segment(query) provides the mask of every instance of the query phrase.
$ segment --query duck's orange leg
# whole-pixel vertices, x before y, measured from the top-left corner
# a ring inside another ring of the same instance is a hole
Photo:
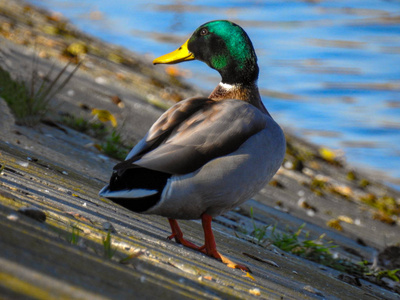
[[[240,269],[247,272],[251,272],[249,268],[243,265],[238,264],[233,262],[227,258],[223,256],[217,251],[216,246],[214,235],[212,229],[211,223],[212,221],[212,217],[206,214],[202,214],[202,224],[204,232],[205,240],[205,244],[202,248],[204,247],[206,254],[221,261],[229,267],[232,268]]]
[[[183,234],[179,226],[177,221],[174,219],[172,219],[168,218],[169,223],[171,228],[172,234],[173,235],[168,236],[168,239],[172,239],[174,238],[176,242],[192,249],[201,251],[201,247],[198,246],[188,241],[183,238]]]

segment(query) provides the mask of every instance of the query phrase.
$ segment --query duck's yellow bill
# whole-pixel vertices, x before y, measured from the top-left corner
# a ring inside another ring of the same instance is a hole
[[[164,55],[155,59],[152,64],[172,64],[181,62],[185,61],[194,60],[195,58],[193,54],[188,50],[188,43],[188,39],[183,45],[176,50],[170,53]]]

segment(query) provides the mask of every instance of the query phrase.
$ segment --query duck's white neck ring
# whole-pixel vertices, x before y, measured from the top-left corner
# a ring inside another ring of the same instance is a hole
[[[220,88],[221,86],[224,90],[228,91],[234,89],[238,88],[237,87],[237,85],[228,84],[221,82],[219,84]]]

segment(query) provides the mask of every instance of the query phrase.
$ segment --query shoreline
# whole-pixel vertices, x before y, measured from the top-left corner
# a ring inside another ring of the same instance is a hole
[[[314,116],[312,114],[305,112],[308,117],[301,121],[296,119],[301,119],[305,117],[301,109],[296,113],[299,115],[293,116],[292,108],[288,111],[283,113],[283,117],[279,124],[286,123],[285,129],[312,143],[318,145],[323,145],[339,151],[343,149],[346,153],[345,156],[349,163],[358,169],[362,168],[366,172],[373,172],[375,178],[382,180],[386,183],[390,183],[393,188],[400,190],[400,177],[396,174],[397,170],[393,170],[394,165],[389,162],[393,159],[393,164],[399,161],[395,156],[391,156],[391,154],[378,154],[381,152],[391,150],[383,144],[387,145],[388,141],[384,138],[381,143],[375,139],[373,133],[369,138],[367,131],[363,136],[355,135],[354,138],[347,136],[359,126],[362,126],[364,132],[369,129],[368,122],[364,125],[360,124],[353,124],[353,126],[342,130],[338,128],[341,122],[338,122],[340,116],[335,120],[330,118],[328,131],[333,130],[337,133],[337,137],[325,138],[323,133],[315,130],[318,126],[318,124],[315,128],[311,128],[308,126],[303,124],[307,124],[307,119],[312,119],[319,116],[319,109]],[[137,49],[141,49],[141,53],[148,53],[143,51],[143,46],[141,42],[152,45],[151,49],[161,55],[159,47],[167,48],[172,47],[175,42],[169,41],[170,47],[168,44],[159,43],[160,35],[157,28],[154,28],[154,32],[152,33],[148,30],[149,26],[145,26],[149,38],[143,39],[139,36],[143,36],[143,32],[137,36],[134,34],[132,35],[128,34],[125,38],[117,32],[122,29],[124,33],[124,27],[118,29],[118,27],[104,26],[99,27],[96,24],[104,22],[107,23],[116,22],[115,26],[119,23],[118,19],[114,19],[116,17],[110,10],[110,16],[107,12],[107,10],[103,10],[102,19],[101,21],[90,21],[90,19],[94,17],[88,13],[81,16],[75,14],[76,9],[80,10],[79,5],[74,8],[74,5],[67,9],[63,8],[63,5],[60,6],[55,3],[52,4],[48,3],[46,4],[39,1],[37,4],[57,13],[57,11],[63,12],[70,17],[71,17],[75,24],[79,25],[83,30],[93,33],[96,37],[101,39],[105,38],[112,43],[116,43],[119,45],[124,45],[125,48],[130,49],[136,52]],[[278,115],[281,111],[280,106],[289,106],[301,104],[292,104],[301,100],[291,101],[285,104],[286,100],[276,100],[280,98],[285,98],[285,95],[279,95],[275,90],[276,86],[268,84],[269,80],[274,80],[275,76],[273,75],[270,77],[269,75],[265,76],[269,71],[268,68],[264,67],[264,71],[260,73],[262,76],[260,76],[260,88],[263,87],[268,89],[260,89],[267,106],[274,112],[274,116],[278,117]],[[185,68],[184,71],[191,70],[190,72],[197,75],[191,78],[190,74],[185,80],[194,84],[195,86],[200,84],[214,82],[219,79],[218,74],[213,72],[208,75],[213,76],[213,80],[208,79],[203,76],[203,80],[197,79],[200,75],[201,71],[197,74],[193,72],[193,65],[197,70],[196,64],[190,64],[182,64],[175,66]],[[95,11],[94,16],[99,17],[99,13],[104,7],[100,4],[97,9],[89,4],[86,7]],[[347,104],[340,108],[349,113],[354,109],[352,104]],[[268,45],[260,48],[260,63],[262,63],[263,49],[265,47],[264,51],[268,49]],[[355,21],[360,21],[364,18],[368,19],[368,12],[366,16],[354,17]],[[382,125],[377,124],[378,127],[370,128],[374,133],[379,127],[382,131]],[[207,86],[204,90],[208,92],[213,89],[212,83],[211,86]],[[178,40],[176,43],[179,43],[179,40],[184,38],[180,37],[174,36],[173,40]],[[109,40],[110,33],[112,37],[115,34],[118,39]],[[325,107],[330,105],[328,102],[327,105],[322,105],[320,108],[322,113]],[[318,47],[313,50],[316,51],[325,52],[324,48],[318,49]],[[363,96],[362,98],[356,100],[364,104]],[[337,100],[341,99],[340,94],[334,97]],[[157,18],[162,17],[163,13],[159,14],[156,13]],[[129,29],[133,32],[136,32],[134,26]],[[166,23],[162,22],[163,27],[168,26],[168,22]],[[307,108],[308,104],[306,103],[303,109],[309,109],[313,107]],[[255,30],[249,23],[249,30]],[[291,75],[289,75],[285,80],[291,80]],[[300,97],[301,98],[308,97],[307,93]],[[146,13],[146,9],[139,8],[144,13]],[[82,19],[88,27],[82,25]],[[286,117],[288,114],[293,117],[289,119]],[[163,38],[167,40],[167,36],[164,33]],[[312,68],[305,72],[313,72]],[[356,143],[358,140],[362,141],[361,144]],[[265,55],[263,59],[269,60]],[[137,41],[136,46],[132,41]],[[318,79],[315,83],[316,84],[320,83]],[[346,75],[342,78],[346,81]],[[191,4],[186,7],[190,9]],[[111,11],[116,11],[119,9],[117,8]],[[331,49],[328,51],[335,51],[335,49]],[[282,69],[287,71],[283,65]],[[325,98],[324,94],[320,100]],[[273,109],[275,105],[277,106],[277,109]],[[373,9],[369,13],[373,14]],[[152,56],[151,53],[145,55]],[[315,52],[316,57],[320,57]],[[337,15],[339,18],[344,16]],[[333,133],[329,132],[327,133],[330,135]],[[273,51],[274,47],[269,50]],[[243,25],[247,24],[243,21]],[[346,39],[346,37],[342,37],[342,39]],[[379,77],[375,79],[379,81]],[[269,105],[270,99],[272,103]],[[351,123],[351,116],[349,120]],[[240,17],[236,20],[239,21]],[[319,7],[317,3],[316,7]],[[268,26],[265,28],[268,30]],[[334,78],[330,79],[334,81]],[[358,80],[355,77],[354,80]],[[312,85],[312,82],[308,83]],[[290,95],[286,95],[287,98]],[[272,104],[276,102],[278,104]],[[346,122],[346,119],[342,120]],[[292,128],[291,125],[295,125]],[[372,137],[372,140],[368,139]],[[369,150],[368,147],[372,147]],[[367,23],[370,22],[366,20]],[[296,73],[295,71],[292,75]],[[324,125],[325,121],[323,121]]]

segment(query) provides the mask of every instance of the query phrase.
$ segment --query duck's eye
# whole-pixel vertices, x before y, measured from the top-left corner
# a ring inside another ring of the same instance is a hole
[[[202,30],[201,28],[200,35],[203,36],[204,36],[208,34],[209,32],[207,28],[203,28]]]

